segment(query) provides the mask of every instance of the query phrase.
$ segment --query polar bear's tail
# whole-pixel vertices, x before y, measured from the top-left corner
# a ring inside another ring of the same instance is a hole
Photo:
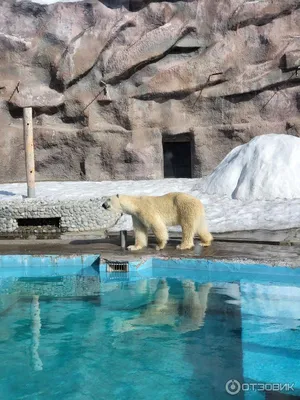
[[[212,241],[213,241],[213,237],[211,233],[209,232],[205,216],[203,216],[205,215],[201,216],[199,221],[198,226],[197,232],[200,237],[202,247],[203,246],[210,246]]]

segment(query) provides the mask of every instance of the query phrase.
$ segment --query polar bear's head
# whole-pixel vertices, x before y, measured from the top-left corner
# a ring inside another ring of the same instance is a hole
[[[110,197],[102,204],[102,206],[105,210],[118,212],[122,211],[122,208],[120,202],[120,198],[118,194],[117,195]]]

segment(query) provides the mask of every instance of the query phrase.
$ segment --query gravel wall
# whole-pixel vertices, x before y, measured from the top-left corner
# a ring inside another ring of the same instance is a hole
[[[119,218],[118,214],[106,212],[102,207],[104,198],[95,198],[91,199],[69,200],[50,200],[26,199],[14,201],[0,202],[0,236],[24,236],[32,234],[51,234],[55,235],[67,232],[81,232],[108,229],[113,226]]]

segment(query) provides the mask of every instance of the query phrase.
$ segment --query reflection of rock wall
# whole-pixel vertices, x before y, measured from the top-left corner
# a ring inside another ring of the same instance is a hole
[[[285,390],[292,396],[300,396],[299,360],[300,354],[299,334],[300,322],[300,312],[299,308],[300,292],[300,288],[297,286],[257,284],[248,282],[241,282],[241,291],[242,328],[243,336],[243,367],[245,383],[269,383],[285,385]],[[291,389],[287,389],[287,385],[292,385]]]
[[[147,3],[138,0],[130,1],[110,3],[116,8],[109,8],[97,1],[43,5],[24,1],[2,0],[0,7],[0,117],[1,125],[0,148],[0,180],[24,180],[21,107],[31,104],[34,108],[35,139],[38,179],[88,179],[161,178],[162,174],[162,136],[188,133],[194,146],[193,169],[195,177],[209,173],[232,148],[262,133],[279,132],[300,135],[299,110],[300,106],[297,69],[300,65],[300,13],[298,0],[268,0],[252,2],[243,0],[206,0],[179,2]]]
[[[100,281],[99,276],[61,276],[63,277],[47,278],[42,278],[16,279],[11,285],[6,294],[10,293],[14,294],[16,293],[20,296],[30,296],[35,295],[51,297],[75,297],[98,296],[100,292]]]

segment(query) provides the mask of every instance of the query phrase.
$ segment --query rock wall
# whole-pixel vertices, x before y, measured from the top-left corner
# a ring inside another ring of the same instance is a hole
[[[0,182],[25,180],[22,126],[22,107],[32,106],[34,111],[36,162],[37,180],[66,180],[151,179],[163,177],[162,141],[184,133],[191,139],[193,176],[198,177],[209,174],[233,147],[247,142],[254,136],[267,133],[285,133],[300,136],[300,70],[300,0],[211,0],[159,2],[132,0],[123,2],[116,0],[102,3],[97,0],[69,3],[39,4],[20,0],[2,0],[0,6]]]

